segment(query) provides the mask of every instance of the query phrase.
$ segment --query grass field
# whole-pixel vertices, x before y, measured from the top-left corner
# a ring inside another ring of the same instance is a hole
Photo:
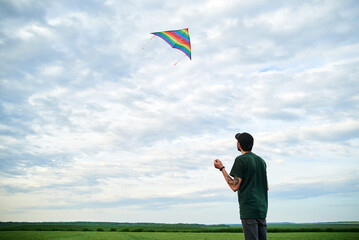
[[[226,225],[181,224],[139,223],[126,223],[104,222],[0,222],[0,235],[2,231],[62,231],[91,232],[95,231],[108,232],[174,232],[207,233],[237,233],[242,232],[242,228],[239,224],[234,226]],[[268,223],[268,233],[273,233],[286,232],[290,233],[295,232],[359,232],[359,222],[344,222],[340,223],[306,223],[302,224],[282,223]]]
[[[244,238],[243,233],[172,233],[150,232],[133,233],[129,232],[77,232],[55,231],[2,231],[0,234],[0,240],[78,240],[82,239],[91,240],[243,240]],[[305,233],[297,232],[295,233],[268,233],[268,239],[289,240],[294,239],[317,240],[317,239],[324,240],[355,240],[359,239],[359,232],[345,232],[341,233],[335,232]]]

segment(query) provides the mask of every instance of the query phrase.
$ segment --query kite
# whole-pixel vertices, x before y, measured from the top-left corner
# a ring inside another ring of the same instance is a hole
[[[188,28],[184,28],[184,29],[168,31],[158,32],[156,32],[150,33],[154,35],[150,40],[151,40],[156,36],[160,37],[161,38],[169,44],[173,48],[175,48],[181,51],[187,55],[191,61],[191,47],[189,33]],[[183,56],[178,62],[173,65],[175,65],[183,58]],[[144,48],[145,47],[141,48],[144,49]]]

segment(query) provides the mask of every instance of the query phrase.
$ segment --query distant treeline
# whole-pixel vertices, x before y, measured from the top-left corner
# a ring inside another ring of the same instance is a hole
[[[217,233],[236,233],[243,232],[242,227],[238,226],[222,225],[184,224],[183,223],[175,224],[147,223],[126,223],[104,222],[43,222],[39,223],[35,222],[0,222],[0,231],[87,231],[110,232],[187,232],[210,233],[210,232]],[[359,232],[359,224],[327,224],[268,224],[267,232],[274,232],[278,233],[283,232]]]

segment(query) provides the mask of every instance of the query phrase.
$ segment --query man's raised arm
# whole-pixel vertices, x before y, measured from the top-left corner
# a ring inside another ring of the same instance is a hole
[[[214,162],[214,167],[220,170],[222,173],[226,181],[229,186],[234,192],[238,191],[239,188],[241,183],[242,179],[235,176],[233,178],[226,172],[225,168],[222,163],[219,159],[216,159]]]

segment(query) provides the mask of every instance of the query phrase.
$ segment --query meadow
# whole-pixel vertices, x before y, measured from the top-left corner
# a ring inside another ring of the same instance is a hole
[[[210,233],[237,233],[243,231],[241,225],[229,225],[221,224],[215,225],[193,224],[185,224],[181,223],[175,224],[149,223],[127,223],[105,222],[0,222],[0,233],[3,231],[64,231],[103,232],[175,232]],[[286,223],[268,223],[268,232],[276,233],[289,232],[359,232],[359,222],[340,222],[338,223],[304,223],[300,224]]]
[[[173,240],[221,240],[244,239],[241,226],[235,225],[212,225],[190,224],[169,224],[147,223],[110,223],[92,222],[30,223],[0,222],[0,240],[10,240],[15,239],[30,240],[38,240],[42,239],[53,240],[75,240],[79,239],[98,240]],[[285,223],[275,224],[268,224],[268,239],[305,239],[309,240],[319,239],[328,240],[332,239],[349,240],[359,239],[359,222],[352,223],[330,223],[296,224]]]
[[[41,240],[45,239],[48,240],[78,240],[82,239],[91,240],[240,240],[244,239],[243,233],[203,233],[175,232],[166,233],[164,232],[78,232],[56,231],[2,231],[0,234],[0,240]],[[321,240],[355,240],[359,239],[359,232],[295,232],[293,233],[268,233],[268,239],[288,240],[292,239]]]

